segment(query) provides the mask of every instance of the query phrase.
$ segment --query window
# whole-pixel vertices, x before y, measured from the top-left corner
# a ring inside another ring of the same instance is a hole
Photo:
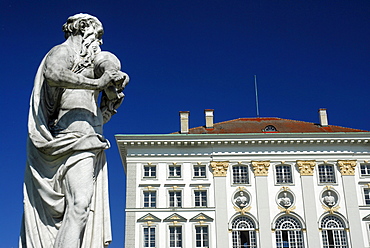
[[[144,177],[148,177],[155,178],[156,176],[156,167],[155,165],[147,164],[149,165],[144,165]]]
[[[292,177],[291,166],[289,165],[280,165],[276,166],[276,183],[279,184],[293,183]]]
[[[176,164],[171,164],[173,165],[169,165],[169,177],[172,178],[177,178],[181,177],[181,166]]]
[[[194,192],[195,198],[195,206],[198,207],[207,207],[207,191],[205,190],[199,190]]]
[[[196,247],[204,248],[208,248],[209,246],[208,226],[197,226],[195,227],[196,235]]]
[[[156,206],[156,192],[154,191],[145,191],[144,194],[144,207],[149,208],[155,208]]]
[[[335,183],[335,177],[334,166],[332,165],[326,164],[322,164],[324,165],[319,165],[318,168],[319,183]]]
[[[284,216],[277,219],[276,224],[276,247],[279,248],[289,248],[293,247],[298,248],[303,248],[304,246],[302,228],[300,223],[296,218],[289,216]]]
[[[182,227],[180,226],[171,226],[169,227],[170,235],[170,247],[182,248]]]
[[[182,200],[181,191],[169,191],[169,206],[172,207],[181,207],[182,205]]]
[[[323,248],[348,248],[348,244],[346,232],[342,220],[335,216],[331,215],[328,216],[324,218],[323,218],[321,222],[322,234]]]
[[[370,188],[364,188],[363,190],[364,194],[364,198],[365,202],[366,205],[370,205]]]
[[[233,169],[233,183],[236,184],[249,184],[248,167],[246,166],[233,166],[232,171]]]
[[[370,176],[370,164],[361,164],[360,167],[361,172],[361,176]]]
[[[232,239],[233,247],[231,248],[255,248],[257,247],[256,238],[256,231],[254,222],[248,217],[244,216],[240,216],[240,217],[235,218],[232,223]]]
[[[196,164],[198,165],[194,165],[194,177],[197,178],[205,178],[206,176],[206,166],[204,165]]]
[[[144,227],[143,232],[144,237],[143,244],[144,247],[155,247],[155,227]]]

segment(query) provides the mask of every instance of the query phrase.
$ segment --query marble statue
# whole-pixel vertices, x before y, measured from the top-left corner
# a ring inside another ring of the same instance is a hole
[[[290,207],[292,205],[291,201],[292,200],[288,197],[287,192],[284,192],[282,197],[279,200],[280,204],[284,207]]]
[[[248,200],[246,196],[244,196],[244,192],[241,191],[239,194],[239,196],[235,198],[235,204],[241,208],[243,208],[247,206],[248,204]]]
[[[120,62],[113,54],[101,51],[103,28],[101,23],[96,17],[86,14],[77,14],[70,17],[63,26],[66,41],[50,50],[41,62],[35,78],[30,104],[28,125],[27,160],[24,183],[24,211],[19,248],[100,248],[107,247],[111,241],[110,216],[108,196],[107,166],[104,150],[111,146],[103,136],[103,124],[108,122],[122,102],[124,96],[122,92],[129,80],[129,76],[120,70]]]
[[[331,195],[331,191],[327,191],[327,195],[323,197],[323,201],[327,206],[331,207],[335,205],[336,203],[335,197]]]

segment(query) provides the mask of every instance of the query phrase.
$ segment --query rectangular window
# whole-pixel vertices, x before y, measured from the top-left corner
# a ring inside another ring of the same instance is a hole
[[[143,233],[144,235],[144,239],[143,241],[144,247],[155,247],[155,227],[144,227]]]
[[[370,164],[361,164],[360,167],[361,172],[361,176],[370,176]]]
[[[154,165],[144,165],[144,177],[146,177],[155,178],[156,176],[156,166]]]
[[[332,165],[328,165],[324,164],[326,165],[319,165],[318,168],[319,183],[335,183],[335,177],[334,166]]]
[[[180,226],[171,226],[169,227],[170,235],[170,247],[181,248],[182,246],[182,227]]]
[[[182,198],[181,191],[169,191],[169,206],[172,207],[182,207]]]
[[[278,165],[280,166],[276,166],[276,183],[278,184],[293,183],[291,170],[291,166],[289,165]]]
[[[156,206],[156,192],[154,191],[145,191],[144,194],[144,207],[147,208],[155,208]]]
[[[365,203],[366,205],[370,205],[370,188],[365,188],[363,189],[364,191],[364,197]]]
[[[179,165],[172,164],[174,165],[169,165],[169,177],[172,178],[180,178],[181,176],[181,166]]]
[[[249,184],[248,167],[246,166],[234,166],[232,167],[233,175],[233,183],[236,184]]]
[[[194,165],[194,177],[199,178],[205,178],[206,176],[206,166],[204,165]]]
[[[209,245],[208,226],[197,226],[195,227],[196,231],[196,247],[204,248],[208,248],[209,246]]]
[[[207,207],[207,191],[205,190],[199,190],[194,192],[195,196],[195,206],[198,207]]]

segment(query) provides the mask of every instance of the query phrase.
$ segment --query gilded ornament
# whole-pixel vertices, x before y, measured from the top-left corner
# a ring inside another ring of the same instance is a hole
[[[268,174],[268,169],[270,165],[270,161],[252,161],[252,165],[255,176],[267,176]]]

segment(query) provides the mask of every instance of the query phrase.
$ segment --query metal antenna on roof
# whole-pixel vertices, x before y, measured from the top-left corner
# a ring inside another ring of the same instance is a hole
[[[256,75],[254,75],[255,90],[256,102],[256,111],[258,119],[260,117],[259,113],[259,109],[258,96],[257,82]]]

